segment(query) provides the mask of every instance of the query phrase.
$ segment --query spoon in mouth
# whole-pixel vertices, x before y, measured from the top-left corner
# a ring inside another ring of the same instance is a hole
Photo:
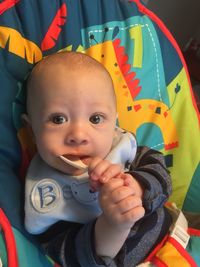
[[[88,168],[88,166],[83,163],[80,159],[73,160],[73,161],[61,155],[61,156],[58,157],[66,163],[76,168],[81,170],[85,170],[85,172]]]

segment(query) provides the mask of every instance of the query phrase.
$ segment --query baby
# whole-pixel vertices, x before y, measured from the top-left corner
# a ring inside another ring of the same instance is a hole
[[[112,80],[106,69],[97,61],[82,53],[68,52],[63,52],[49,56],[35,66],[28,80],[27,89],[27,114],[25,118],[29,129],[35,141],[38,153],[33,159],[27,174],[26,181],[25,210],[25,226],[28,231],[35,234],[48,233],[47,252],[64,266],[79,264],[86,267],[93,266],[106,266],[112,262],[119,266],[133,266],[142,261],[168,230],[171,220],[163,205],[171,192],[171,181],[162,156],[159,152],[143,147],[136,147],[136,142],[133,135],[116,127],[117,112],[116,101]],[[64,229],[60,232],[56,230],[53,237],[51,229],[59,229],[59,221],[66,221]],[[80,160],[87,166],[87,170],[80,168],[73,164],[76,160]],[[72,163],[66,161],[71,159]]]

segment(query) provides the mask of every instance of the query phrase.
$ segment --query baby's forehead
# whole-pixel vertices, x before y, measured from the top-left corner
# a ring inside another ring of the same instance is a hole
[[[71,53],[59,53],[45,58],[35,65],[28,81],[28,91],[27,95],[32,94],[31,99],[35,96],[41,95],[41,90],[44,90],[43,94],[48,94],[48,90],[45,90],[46,83],[53,83],[60,82],[59,79],[65,79],[66,75],[69,79],[69,76],[75,73],[78,80],[80,75],[85,75],[95,77],[95,75],[101,76],[112,90],[115,95],[111,76],[105,68],[98,62],[90,57],[83,54]]]
[[[58,56],[52,57],[51,56],[48,58],[43,60],[36,65],[32,71],[29,81],[29,86],[33,88],[35,84],[40,85],[44,84],[46,80],[47,81],[58,82],[58,78],[61,79],[66,77],[70,78],[70,75],[76,75],[77,79],[85,75],[89,78],[90,74],[93,78],[101,76],[106,82],[110,82],[112,85],[112,79],[110,75],[103,65],[88,57],[87,56],[87,60],[79,60],[72,58],[71,62],[68,57],[56,57]]]

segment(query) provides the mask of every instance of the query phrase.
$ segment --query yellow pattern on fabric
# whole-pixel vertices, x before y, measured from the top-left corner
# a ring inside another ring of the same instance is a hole
[[[142,68],[143,52],[143,42],[142,33],[142,29],[141,25],[137,25],[137,26],[131,28],[129,31],[131,39],[134,40],[134,54],[133,63],[133,67]]]
[[[166,243],[156,254],[156,258],[157,257],[169,267],[179,266],[182,267],[191,267],[191,266],[186,260],[176,249],[171,243],[167,242]]]
[[[174,89],[177,83],[181,86],[181,89],[173,107],[169,110],[173,119],[176,123],[176,128],[178,136],[179,144],[178,148],[173,149],[173,166],[170,170],[173,181],[173,193],[169,201],[175,202],[180,209],[183,204],[186,195],[195,171],[199,163],[200,157],[200,135],[199,124],[197,114],[192,101],[188,80],[184,68],[182,70],[169,85],[167,88],[170,99],[170,103],[173,103],[174,99]],[[185,128],[185,125],[189,125],[189,128]],[[169,127],[168,132],[172,131]],[[191,131],[193,136],[191,140],[191,138]]]
[[[8,51],[22,58],[27,60],[28,62],[32,64],[37,62],[42,59],[42,53],[39,47],[33,42],[23,37],[22,36],[19,32],[14,29],[7,27],[0,26],[0,45],[4,50],[8,44]]]

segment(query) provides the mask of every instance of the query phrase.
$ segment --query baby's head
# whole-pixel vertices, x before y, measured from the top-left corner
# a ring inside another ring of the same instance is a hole
[[[81,174],[81,171],[64,163],[59,157],[62,155],[69,158],[80,159],[85,163],[89,165],[90,159],[97,156],[105,159],[111,148],[115,131],[116,115],[116,100],[112,80],[106,69],[98,62],[85,54],[74,52],[62,52],[47,57],[38,63],[34,68],[28,80],[27,89],[27,101],[28,123],[32,130],[39,154],[47,164],[63,172],[75,175]]]

